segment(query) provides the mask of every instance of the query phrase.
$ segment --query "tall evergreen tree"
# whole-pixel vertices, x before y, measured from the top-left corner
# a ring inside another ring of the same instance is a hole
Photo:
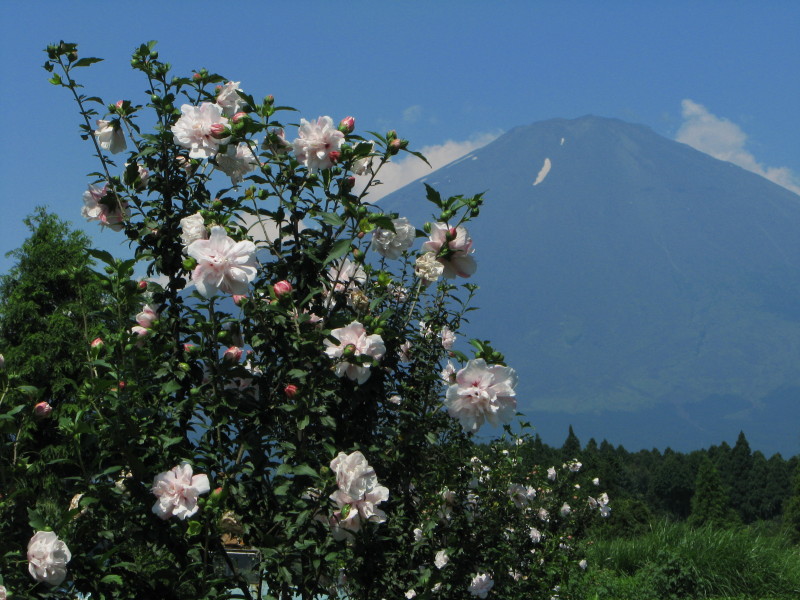
[[[711,525],[718,526],[724,525],[730,522],[732,512],[729,506],[728,497],[719,473],[709,458],[703,457],[699,467],[695,481],[695,491],[691,501],[691,513],[688,520],[689,524],[693,526]]]
[[[31,234],[18,249],[9,253],[17,263],[0,281],[0,348],[6,359],[6,369],[19,380],[40,389],[41,399],[58,402],[71,397],[77,388],[85,363],[89,340],[93,336],[91,312],[100,302],[100,290],[91,267],[91,259],[87,252],[89,238],[41,206],[24,221]]]
[[[572,425],[569,425],[568,434],[561,448],[562,459],[565,460],[576,458],[581,454],[581,445],[580,441],[574,432]]]
[[[793,542],[800,542],[800,466],[795,466],[794,475],[792,482],[791,494],[784,507],[783,516],[784,523]]]
[[[731,507],[738,512],[743,521],[747,523],[752,522],[755,518],[754,493],[758,496],[758,491],[751,488],[751,474],[753,467],[753,458],[749,444],[743,431],[740,431],[739,435],[730,455],[730,468],[723,473],[724,482],[729,490]]]

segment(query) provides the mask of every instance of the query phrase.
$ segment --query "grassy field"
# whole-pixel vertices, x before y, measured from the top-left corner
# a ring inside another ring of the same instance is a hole
[[[686,525],[665,522],[653,526],[650,532],[635,538],[600,540],[590,544],[588,557],[591,568],[580,582],[576,591],[587,600],[648,600],[701,598],[719,600],[784,600],[800,598],[800,547],[791,545],[779,530],[765,526],[741,526],[729,529],[698,528],[692,529]]]

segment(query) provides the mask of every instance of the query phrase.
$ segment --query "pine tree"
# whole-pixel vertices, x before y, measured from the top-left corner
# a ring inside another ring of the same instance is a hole
[[[751,488],[751,473],[753,466],[753,459],[750,447],[744,434],[741,430],[731,453],[730,470],[722,474],[726,485],[730,491],[730,503],[733,509],[737,511],[744,522],[748,523],[754,521],[755,515],[753,493],[758,491]]]
[[[730,522],[732,514],[728,504],[728,497],[719,473],[709,458],[703,457],[698,470],[695,482],[695,491],[691,501],[691,513],[688,520],[689,524],[693,526],[711,525],[716,526],[721,526]]]
[[[100,302],[101,295],[91,267],[91,259],[87,252],[89,240],[85,234],[71,229],[70,225],[40,206],[24,222],[31,234],[18,249],[9,253],[17,263],[0,281],[0,348],[5,357],[7,370],[19,380],[40,389],[40,399],[57,402],[70,398],[77,388],[84,366],[89,340],[92,335],[90,313]]]
[[[581,452],[581,445],[580,441],[574,432],[572,425],[570,425],[568,431],[568,435],[563,444],[561,450],[562,459],[566,461],[574,458],[578,458]]]
[[[783,517],[784,524],[787,528],[790,537],[794,543],[800,542],[800,466],[795,468],[792,484],[791,495],[784,506]]]

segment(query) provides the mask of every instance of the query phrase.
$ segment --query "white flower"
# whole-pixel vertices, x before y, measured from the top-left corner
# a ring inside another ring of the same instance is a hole
[[[442,380],[449,384],[455,383],[456,379],[456,371],[455,366],[449,361],[439,374]]]
[[[108,227],[115,231],[120,231],[124,226],[124,222],[129,216],[128,206],[126,201],[120,201],[114,193],[109,193],[108,186],[101,188],[91,185],[83,195],[84,205],[82,209],[82,216],[89,221],[98,220],[103,227]]]
[[[181,219],[180,226],[182,231],[181,236],[181,241],[184,246],[188,246],[196,240],[204,239],[208,239],[208,232],[205,225],[203,216],[199,212],[195,214]]]
[[[529,536],[531,540],[534,544],[538,544],[541,540],[542,539],[542,535],[540,531],[538,529],[531,527],[529,531]]]
[[[349,379],[357,381],[358,384],[362,384],[369,378],[371,362],[381,360],[386,350],[384,343],[380,335],[375,334],[367,335],[366,330],[360,322],[354,321],[345,327],[332,330],[331,334],[339,343],[335,344],[329,340],[324,340],[326,354],[332,359],[346,359],[337,363],[335,370],[337,376],[342,377],[346,375]],[[359,357],[368,357],[367,365],[360,362],[351,362],[347,359],[353,358],[359,360]]]
[[[224,227],[213,226],[209,239],[197,239],[187,247],[187,254],[198,262],[192,273],[192,279],[201,295],[207,298],[216,294],[220,291],[233,295],[247,295],[249,284],[256,276],[255,245],[252,241],[247,240],[236,242],[226,235]]]
[[[342,258],[334,262],[327,275],[329,280],[334,284],[333,291],[339,293],[355,289],[357,285],[363,284],[367,280],[367,276],[362,266],[355,263],[346,258]]]
[[[441,262],[437,261],[435,253],[431,252],[427,252],[418,257],[415,262],[415,275],[421,280],[423,285],[428,285],[438,280],[442,275],[444,271],[444,266]]]
[[[228,119],[222,116],[222,107],[214,103],[204,102],[198,107],[187,104],[182,105],[181,109],[182,115],[171,128],[175,143],[189,150],[189,158],[200,159],[207,159],[217,154],[219,145],[227,142],[230,138],[225,135]]]
[[[319,117],[314,123],[301,118],[298,137],[292,144],[298,161],[306,166],[310,172],[314,173],[321,169],[327,169],[333,166],[345,137],[334,125],[333,121],[330,116]],[[331,157],[332,152],[336,153]]]
[[[370,154],[354,161],[352,165],[352,170],[355,175],[364,175],[373,172],[372,164],[376,156],[372,154],[374,147],[374,142],[360,142],[370,144]]]
[[[429,240],[422,245],[421,252],[426,253],[430,252],[444,267],[443,274],[444,278],[468,277],[476,271],[477,265],[471,255],[474,251],[471,240],[466,229],[462,226],[450,227],[445,223],[438,222],[431,225]]]
[[[597,502],[601,516],[604,517],[608,517],[611,511],[611,507],[607,505],[609,501],[608,495],[604,492],[598,497]]]
[[[153,512],[161,518],[166,520],[172,516],[176,516],[182,520],[194,515],[199,509],[197,502],[198,496],[210,491],[210,483],[207,475],[203,474],[193,475],[192,467],[186,462],[168,471],[159,474],[155,477],[151,492],[159,498],[152,508]]]
[[[555,481],[557,475],[554,467],[550,467],[547,471],[547,476],[550,481]]]
[[[230,177],[233,184],[237,184],[241,182],[246,174],[257,168],[260,164],[248,142],[240,142],[236,147],[228,146],[227,151],[223,154],[216,155],[216,161],[219,168]]]
[[[412,345],[410,341],[407,340],[401,344],[398,350],[398,357],[401,362],[410,362],[411,358],[411,353]]]
[[[434,565],[439,569],[443,569],[447,565],[449,561],[449,557],[444,549],[437,551],[434,560]]]
[[[410,224],[407,218],[403,217],[391,220],[395,231],[378,228],[374,231],[373,235],[372,246],[380,255],[390,259],[397,259],[409,248],[413,245],[416,234],[414,226]]]
[[[571,507],[565,502],[562,506],[560,510],[561,517],[565,517],[571,513]]]
[[[6,586],[0,585],[0,600],[6,600],[7,598],[7,591],[5,587]]]
[[[96,120],[97,128],[94,132],[97,141],[101,148],[114,154],[125,151],[127,147],[124,133],[118,120],[111,121],[101,120]]]
[[[507,492],[516,506],[519,508],[523,508],[529,505],[530,501],[536,497],[536,490],[530,486],[525,487],[519,484],[510,484]]]
[[[521,578],[522,580],[522,575],[523,574],[518,571],[514,570],[510,570],[509,569],[508,574],[514,581],[520,581]]]
[[[386,522],[386,514],[375,506],[389,498],[389,489],[378,484],[376,473],[361,452],[356,451],[348,455],[342,452],[330,463],[330,468],[336,475],[338,489],[330,497],[336,504],[338,508],[332,520],[334,538],[338,540],[345,538],[349,532],[358,532],[363,521],[381,523]]]
[[[244,104],[244,102],[237,91],[241,82],[228,81],[225,85],[220,87],[217,95],[216,104],[220,106],[223,112],[227,117],[231,117],[241,110]]]
[[[540,508],[537,514],[539,519],[544,522],[549,522],[549,512],[544,508]]]
[[[456,339],[456,334],[452,331],[446,326],[443,326],[440,333],[443,349],[450,350],[454,344]]]
[[[575,459],[573,459],[569,464],[568,462],[568,467],[571,472],[577,472],[581,469],[582,465],[583,464],[579,462]]]
[[[599,486],[600,482],[599,478],[595,478],[592,480],[592,484],[596,486]]]
[[[423,532],[421,528],[415,528],[413,531],[414,539],[415,543],[418,543],[422,541],[423,537]]]
[[[469,593],[480,598],[485,599],[494,584],[491,574],[479,573],[473,578],[468,589]]]
[[[586,570],[588,563],[586,559],[581,559],[583,560],[579,561],[579,566],[582,570]]]
[[[67,570],[66,565],[71,559],[71,553],[66,544],[52,531],[37,531],[30,540],[27,548],[28,570],[33,579],[38,582],[45,582],[53,586],[59,586],[66,577]]]
[[[476,432],[486,420],[494,426],[510,422],[516,408],[515,389],[517,382],[517,376],[514,369],[498,365],[487,365],[483,359],[469,360],[467,366],[456,373],[456,383],[450,386],[446,393],[445,402],[450,416],[458,419],[464,431]]]
[[[396,394],[394,395],[393,395],[388,398],[388,402],[389,402],[396,405],[400,405],[402,401],[402,397]]]
[[[431,589],[432,592],[439,592],[442,586],[442,582],[437,582]]]
[[[414,589],[410,589],[404,594],[407,599],[411,600],[417,596],[417,594],[415,590]]]

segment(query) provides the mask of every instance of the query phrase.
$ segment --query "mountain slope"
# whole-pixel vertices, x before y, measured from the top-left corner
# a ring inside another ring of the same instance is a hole
[[[604,437],[631,447],[666,446],[693,448],[733,438],[743,428],[756,449],[794,454],[800,451],[800,435],[789,425],[800,421],[800,281],[800,197],[760,177],[658,135],[646,127],[590,116],[572,120],[556,119],[513,129],[488,145],[385,198],[380,204],[420,222],[431,215],[420,211],[424,180],[445,194],[487,192],[480,218],[470,226],[479,267],[473,281],[481,286],[468,334],[494,340],[520,374],[520,408],[547,439],[561,440],[570,421],[582,437]]]

